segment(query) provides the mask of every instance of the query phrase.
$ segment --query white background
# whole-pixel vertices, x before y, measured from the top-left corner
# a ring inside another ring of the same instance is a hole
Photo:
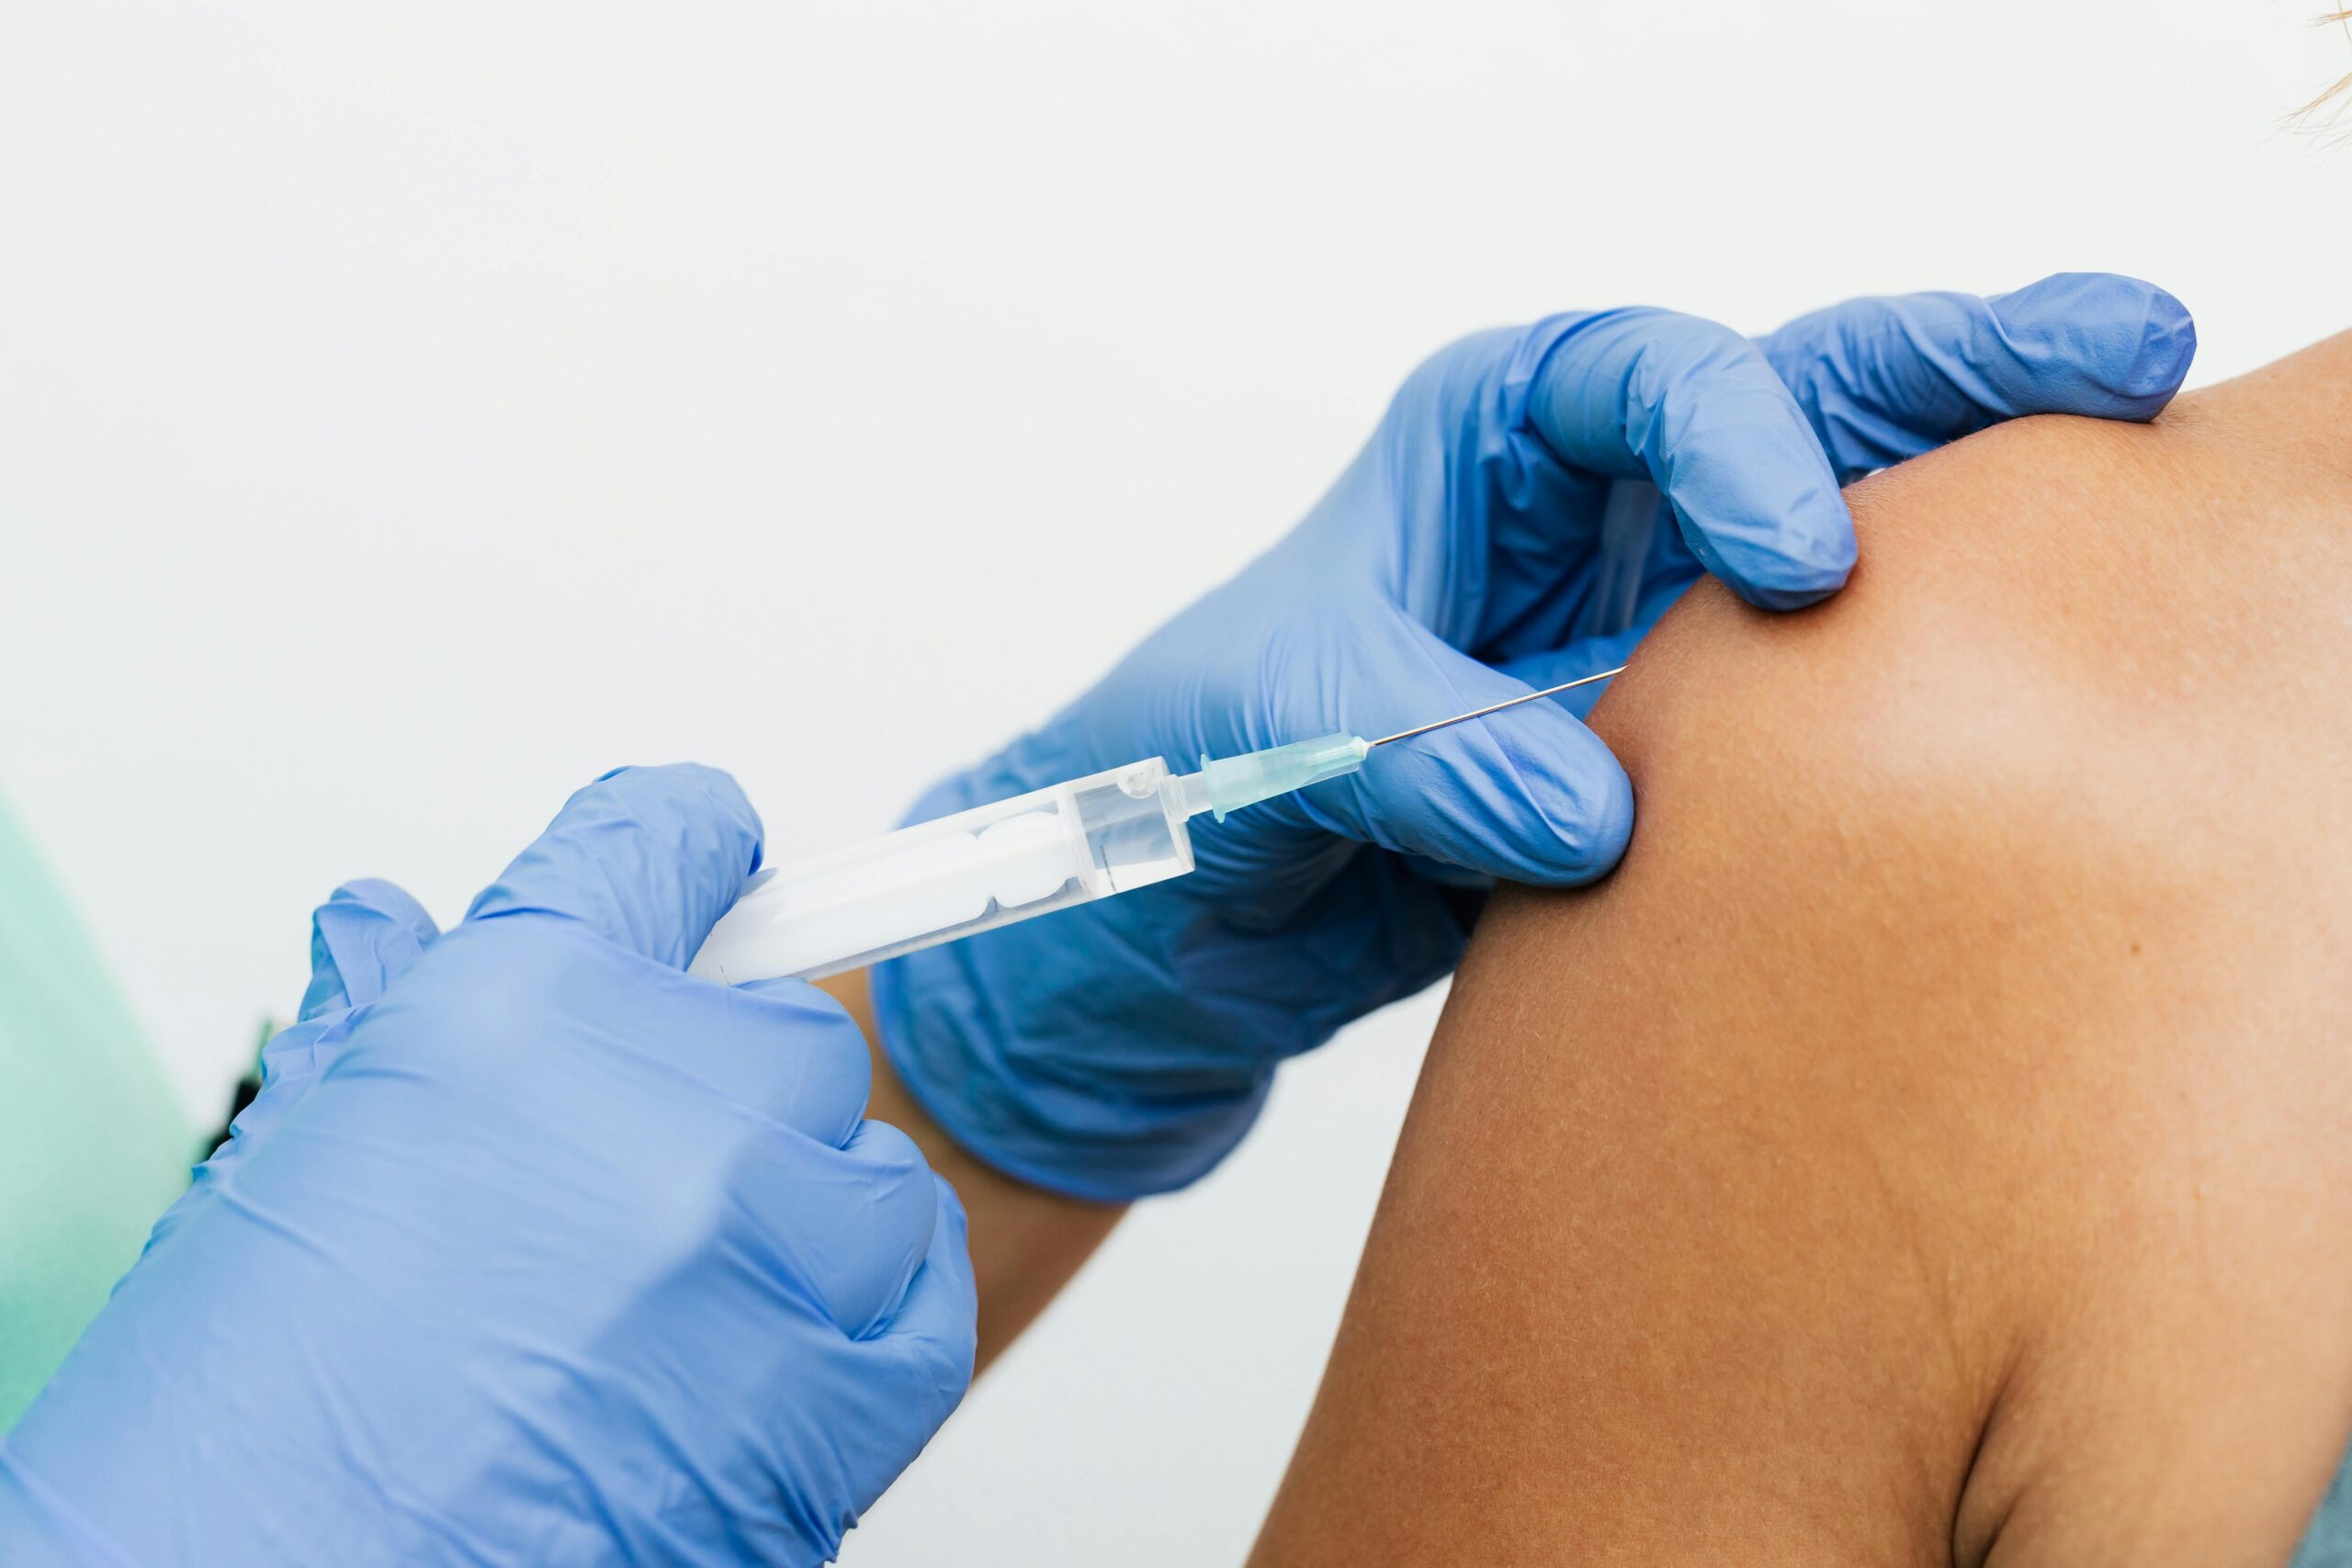
[[[0,64],[0,777],[76,893],[193,1107],[212,1117],[263,1014],[299,997],[309,907],[350,874],[400,878],[447,920],[586,778],[619,761],[702,758],[739,773],[785,856],[879,830],[928,778],[1047,715],[1142,631],[1275,537],[1337,471],[1416,358],[1463,331],[1576,305],[1663,302],[1757,329],[1846,294],[1928,287],[1999,290],[2058,267],[2125,269],[2166,283],[2200,319],[2200,382],[2252,367],[2352,319],[2352,156],[2279,129],[2282,115],[2352,64],[2352,38],[2304,26],[2319,0],[2034,0],[1380,5],[803,4],[748,6],[92,4],[9,6]],[[1233,1563],[1245,1551],[1311,1394],[1436,1004],[1428,997],[1368,1022],[1289,1075],[1246,1152],[1199,1190],[1135,1217],[851,1542],[847,1562]]]

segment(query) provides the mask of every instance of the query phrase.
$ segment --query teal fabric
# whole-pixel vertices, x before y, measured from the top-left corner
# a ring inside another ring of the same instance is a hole
[[[0,1432],[11,1426],[105,1302],[113,1283],[136,1258],[151,1225],[186,1183],[196,1136],[118,990],[62,894],[4,803],[0,803]]]
[[[2352,1454],[2348,1454],[2313,1519],[2292,1562],[2292,1568],[2352,1568]]]

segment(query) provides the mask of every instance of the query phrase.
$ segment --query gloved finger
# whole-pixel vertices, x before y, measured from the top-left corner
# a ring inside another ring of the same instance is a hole
[[[1318,827],[1406,854],[1425,857],[1490,876],[1549,886],[1591,882],[1615,865],[1630,835],[1634,810],[1630,784],[1608,748],[1565,707],[1544,700],[1383,747],[1353,776],[1291,796]],[[1524,694],[1532,688],[1458,651],[1408,615],[1358,616],[1346,649],[1331,655],[1368,675],[1363,705],[1350,712],[1351,725],[1368,739]]]
[[[944,1422],[967,1391],[973,1375],[977,1338],[977,1305],[964,1209],[944,1179],[936,1178],[935,1218],[929,1250],[897,1311],[877,1324],[861,1349],[863,1381],[900,1417],[888,1422],[845,1422],[830,1436],[847,1474],[872,1478],[868,1489],[853,1497],[854,1516],[842,1521],[844,1529],[876,1500],[888,1481],[913,1461],[924,1438]]]
[[[1648,622],[1612,635],[1579,639],[1568,646],[1499,662],[1494,667],[1531,690],[1543,690],[1579,681],[1624,665],[1648,627]],[[1416,856],[1408,863],[1417,876],[1464,893],[1490,891],[1495,880],[1493,876]],[[1608,682],[1593,682],[1547,699],[1584,721],[1610,687]]]
[[[1529,388],[1526,419],[1556,457],[1573,468],[1612,478],[1650,478],[1671,502],[1684,540],[1704,567],[1759,607],[1785,610],[1813,603],[1843,585],[1856,558],[1852,522],[1826,458],[1803,411],[1757,348],[1733,329],[1701,319],[1649,308],[1554,318],[1532,330],[1528,347],[1540,356]]]
[[[419,960],[441,931],[419,903],[392,884],[368,878],[345,884],[311,912],[311,980],[301,1000],[301,1021],[276,1032],[261,1049],[261,1091],[228,1125],[228,1138],[195,1172],[195,1181],[155,1226],[155,1235],[169,1235],[194,1207],[269,1139],[337,1055],[350,1033],[350,1011],[373,1000]]]
[[[906,1346],[921,1346],[940,1375],[936,1391],[950,1410],[970,1381],[976,1348],[977,1292],[968,1244],[967,1213],[948,1180],[933,1174],[937,1210],[925,1258],[897,1310],[876,1326],[877,1333]]]
[[[576,920],[622,947],[683,970],[759,863],[762,831],[757,816],[735,782],[723,772],[694,764],[616,769],[573,795],[546,831],[473,901],[469,921],[530,913],[550,914]]]
[[[1495,667],[1532,691],[1566,684],[1624,666],[1656,618],[1656,613],[1645,615],[1641,624],[1613,635],[1579,639],[1566,647],[1500,662]],[[1408,863],[1416,875],[1467,895],[1491,890],[1494,877],[1417,856]],[[1585,721],[1611,686],[1606,680],[1575,687],[1548,700]]]
[[[230,1139],[207,1160],[208,1179],[217,1180],[261,1145],[338,1053],[348,1035],[350,1010],[372,1001],[418,961],[438,932],[430,916],[403,890],[388,881],[363,879],[344,885],[313,911],[311,946],[312,972],[297,1024],[273,1033],[262,1051],[263,1089],[232,1121]]]
[[[730,987],[709,987],[703,1006],[709,1021],[674,1047],[677,1061],[729,1097],[752,1106],[810,1139],[835,1148],[845,1146],[862,1122],[871,1089],[870,1055],[858,1025],[837,1001],[803,980],[773,979]]]
[[[386,880],[362,879],[345,884],[313,912],[311,948],[312,975],[298,1016],[304,1021],[374,1000],[395,979],[413,965],[439,932],[430,915],[405,891]]]
[[[931,1171],[918,1147],[898,1128],[870,1121],[862,1122],[841,1149],[780,1133],[763,1143],[763,1156],[737,1172],[733,1194],[756,1228],[742,1237],[743,1245],[764,1244],[762,1267],[820,1303],[833,1323],[850,1338],[865,1337],[900,1303],[931,1247],[938,1206]]]
[[[1990,299],[1957,292],[1855,299],[1800,318],[1761,340],[1765,356],[1804,408],[1842,483],[2011,417],[2049,412],[2135,420],[2150,419],[2172,399],[2184,380],[2197,347],[2194,322],[2179,299],[2154,285],[2112,274],[2067,272]]]

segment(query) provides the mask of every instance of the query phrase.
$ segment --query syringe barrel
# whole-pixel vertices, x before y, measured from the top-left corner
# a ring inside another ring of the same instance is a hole
[[[1160,758],[1153,758],[910,827],[858,845],[757,873],[711,932],[691,965],[691,972],[731,985],[780,976],[815,979],[1183,874],[1193,868],[1183,794]]]

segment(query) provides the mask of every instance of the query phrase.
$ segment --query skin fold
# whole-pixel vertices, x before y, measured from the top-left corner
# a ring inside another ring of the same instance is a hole
[[[2352,1427],[2352,334],[2181,401],[2149,427],[2041,418],[1996,428],[1853,487],[1865,552],[1849,589],[1815,610],[1770,617],[1703,582],[1654,632],[1594,719],[1635,781],[1640,814],[1630,855],[1611,881],[1577,893],[1500,892],[1481,923],[1430,1052],[1321,1393],[1253,1560],[1261,1568],[1376,1562],[2273,1567],[2290,1557]]]

